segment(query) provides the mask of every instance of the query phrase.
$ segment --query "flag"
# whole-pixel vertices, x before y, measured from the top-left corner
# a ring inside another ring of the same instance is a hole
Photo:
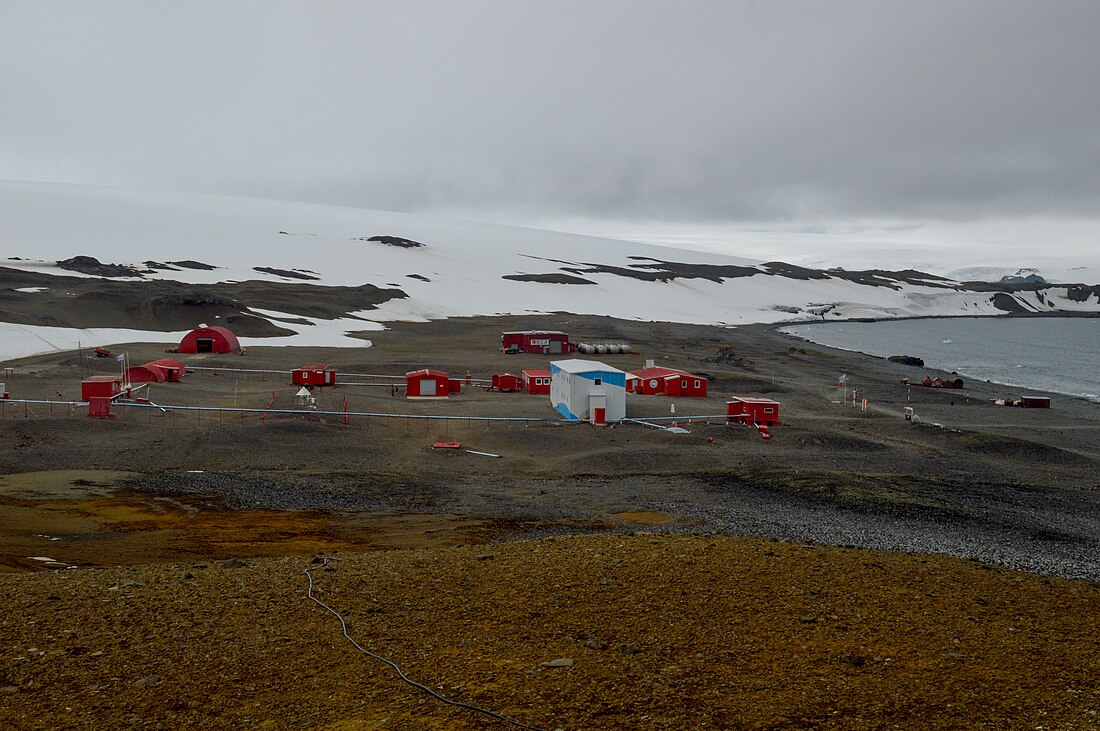
[[[844,385],[846,382],[846,373],[844,373],[839,376],[837,380],[837,385]]]
[[[116,356],[116,361],[117,361],[121,362],[125,360],[125,355],[119,354],[121,355]]]

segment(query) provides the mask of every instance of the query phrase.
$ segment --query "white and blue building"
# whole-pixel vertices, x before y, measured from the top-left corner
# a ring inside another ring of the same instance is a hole
[[[620,420],[626,417],[626,372],[597,361],[570,359],[550,362],[551,386],[550,391],[551,405],[566,419],[572,421],[586,421],[597,425]]]

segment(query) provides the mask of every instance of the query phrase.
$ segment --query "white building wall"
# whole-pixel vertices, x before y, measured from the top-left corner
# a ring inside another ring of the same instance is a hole
[[[551,404],[564,418],[585,421],[590,420],[589,405],[589,395],[594,392],[606,395],[606,420],[611,421],[623,419],[626,415],[625,373],[617,369],[595,362],[590,363],[591,367],[576,371],[570,370],[577,361],[551,362]],[[595,378],[601,379],[601,385],[596,385]]]

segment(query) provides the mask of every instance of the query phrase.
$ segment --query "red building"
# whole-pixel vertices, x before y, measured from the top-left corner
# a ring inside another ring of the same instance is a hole
[[[226,328],[218,326],[197,328],[185,335],[178,349],[179,353],[231,353],[240,351],[240,345],[236,336]]]
[[[143,365],[132,366],[126,369],[126,381],[131,384],[138,383],[163,383],[167,378],[165,371],[151,364],[141,364]]]
[[[334,386],[336,383],[336,370],[325,364],[308,364],[292,371],[292,384],[300,386]]]
[[[144,383],[151,382],[160,383],[168,381],[178,382],[185,372],[185,367],[179,360],[164,358],[136,366],[132,366],[127,369],[126,379],[128,383]]]
[[[89,403],[89,417],[104,418],[114,418],[109,407],[112,399],[122,393],[122,376],[103,376],[91,376],[83,380],[81,386],[82,400]]]
[[[503,352],[510,353],[519,352],[541,354],[566,354],[576,352],[576,345],[570,342],[568,333],[557,331],[508,331],[501,334],[501,348]]]
[[[165,372],[165,380],[171,382],[179,382],[186,371],[184,364],[178,360],[170,358],[163,358],[144,364],[147,366],[153,366]]]
[[[424,369],[406,373],[406,398],[447,398],[450,392],[450,379],[448,373],[430,369]]]
[[[534,394],[550,394],[551,375],[549,370],[535,370],[525,370],[521,371],[522,377],[523,388],[527,393]]]
[[[675,369],[659,367],[648,367],[627,373],[626,388],[628,392],[646,395],[664,395],[672,397],[706,397],[708,382],[705,377]]]
[[[727,421],[745,424],[751,424],[769,426],[778,425],[779,403],[770,399],[734,397],[727,402]]]
[[[116,375],[98,375],[88,377],[83,380],[81,386],[81,399],[86,402],[91,398],[97,397],[112,398],[118,395],[122,392],[122,380],[120,376]]]
[[[523,386],[523,382],[520,377],[510,373],[492,374],[491,388],[504,392],[511,392],[521,390]]]

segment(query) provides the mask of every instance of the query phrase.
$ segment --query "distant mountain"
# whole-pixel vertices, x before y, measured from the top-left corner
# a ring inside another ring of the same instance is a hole
[[[1001,314],[1005,312],[1100,312],[1100,291],[1063,285],[1044,286],[1039,273],[1001,272],[1025,279],[972,286],[918,271],[825,270],[564,233],[367,210],[274,201],[51,184],[0,182],[0,283],[0,345],[11,356],[45,342],[63,348],[69,328],[112,328],[95,336],[170,341],[181,330],[216,320],[259,342],[323,345],[363,345],[362,335],[389,321],[504,314],[536,315],[566,312],[632,319],[730,325],[805,320]]]
[[[999,281],[1004,284],[1046,284],[1046,280],[1040,274],[1034,273],[1008,275],[1002,276]]]

